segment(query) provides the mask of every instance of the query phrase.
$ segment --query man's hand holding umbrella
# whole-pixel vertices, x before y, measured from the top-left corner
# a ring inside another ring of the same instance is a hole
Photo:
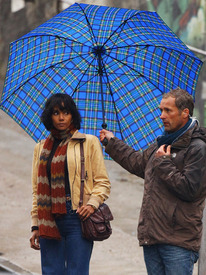
[[[109,141],[111,138],[114,138],[114,134],[111,132],[105,129],[102,129],[100,132],[100,140],[102,143],[105,138]]]

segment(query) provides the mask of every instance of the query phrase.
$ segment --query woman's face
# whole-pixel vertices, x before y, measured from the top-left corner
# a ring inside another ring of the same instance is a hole
[[[60,110],[58,106],[54,107],[52,115],[52,121],[54,128],[58,130],[63,131],[69,128],[72,122],[72,117],[71,113],[69,113],[66,109]]]

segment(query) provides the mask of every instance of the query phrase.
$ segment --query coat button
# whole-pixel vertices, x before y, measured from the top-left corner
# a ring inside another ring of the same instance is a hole
[[[176,157],[176,153],[172,153],[172,158],[175,158]]]

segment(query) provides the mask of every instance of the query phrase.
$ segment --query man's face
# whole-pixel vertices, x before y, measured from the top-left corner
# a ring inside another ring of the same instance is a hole
[[[161,101],[160,106],[161,114],[160,118],[162,119],[164,126],[166,132],[175,132],[184,126],[187,122],[189,118],[189,111],[187,108],[182,111],[178,110],[175,103],[175,98],[171,97],[167,97],[169,98],[163,98]]]

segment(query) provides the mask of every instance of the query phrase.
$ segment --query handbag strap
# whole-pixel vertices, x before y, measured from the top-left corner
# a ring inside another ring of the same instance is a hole
[[[84,186],[85,170],[84,154],[83,146],[83,142],[81,142],[80,145],[80,155],[81,171],[81,180],[80,193],[80,197],[79,206],[80,208],[83,204],[83,200]]]

